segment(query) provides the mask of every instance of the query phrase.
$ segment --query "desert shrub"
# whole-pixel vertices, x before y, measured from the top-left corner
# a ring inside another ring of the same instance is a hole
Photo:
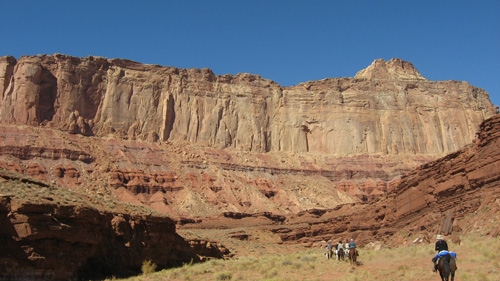
[[[279,273],[278,269],[274,268],[268,271],[264,274],[263,274],[265,278],[272,278],[277,277]]]
[[[435,280],[436,274],[431,271],[431,264],[430,260],[435,254],[433,243],[425,244],[426,243],[392,248],[383,248],[379,250],[363,249],[360,256],[360,266],[353,266],[348,263],[324,258],[322,249],[307,249],[303,251],[282,255],[245,256],[232,260],[213,260],[202,263],[186,264],[182,267],[169,269],[146,276],[127,279],[133,281],[176,280],[174,281],[189,280],[263,280],[267,281],[280,280],[323,280],[332,272],[336,272],[330,280],[358,281],[365,280],[378,280],[382,281],[395,280],[417,281],[424,280]],[[463,235],[462,245],[454,245],[453,250],[459,254],[457,280],[472,281],[482,281],[495,280],[500,256],[500,240],[478,235]]]
[[[260,267],[259,264],[258,260],[252,257],[243,257],[245,258],[241,258],[238,262],[238,269],[241,270],[250,270],[248,271],[254,270]]]
[[[223,272],[215,274],[215,279],[219,281],[220,280],[231,280],[232,276],[231,272]]]
[[[464,273],[460,275],[460,280],[466,281],[470,281],[472,280],[470,276],[468,275],[470,274]]]
[[[315,262],[317,258],[316,256],[306,255],[304,256],[303,256],[299,259],[303,262]]]
[[[146,275],[152,273],[154,273],[156,270],[157,265],[150,260],[146,260],[142,263],[141,270],[144,275]]]
[[[223,262],[222,262],[218,260],[210,260],[209,262],[208,260],[208,264],[210,267],[217,268],[223,267]]]
[[[476,275],[477,280],[482,281],[488,281],[490,280],[486,274],[482,272],[480,272],[480,273]]]
[[[301,269],[302,265],[300,263],[296,263],[292,265],[293,270],[294,269],[298,269],[296,270]]]

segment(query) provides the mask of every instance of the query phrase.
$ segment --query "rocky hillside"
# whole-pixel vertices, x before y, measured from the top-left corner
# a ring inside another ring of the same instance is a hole
[[[185,240],[176,233],[175,222],[163,214],[138,206],[120,203],[108,198],[72,192],[65,189],[49,185],[41,181],[0,169],[0,268],[0,280],[74,280],[78,277],[92,279],[107,276],[124,276],[140,273],[143,262],[149,260],[155,263],[159,269],[182,265],[183,263],[196,262],[208,257],[221,258],[230,254],[222,245],[199,240]]]
[[[62,55],[0,58],[0,138],[1,142],[0,167],[29,175],[44,181],[83,192],[109,195],[126,202],[146,205],[175,217],[209,216],[229,212],[254,213],[270,211],[281,214],[291,214],[314,208],[326,209],[345,203],[371,200],[395,187],[401,175],[423,164],[453,152],[472,142],[481,122],[496,112],[486,92],[465,82],[426,80],[410,63],[397,59],[388,61],[378,60],[352,78],[338,78],[307,82],[291,87],[284,87],[256,75],[246,74],[217,76],[207,69],[184,69],[142,64],[126,60],[91,57],[78,58]]]
[[[380,240],[391,242],[396,245],[406,238],[419,234],[424,237],[429,237],[439,233],[446,235],[456,234],[452,238],[463,232],[478,231],[486,235],[496,236],[500,235],[500,229],[498,222],[500,214],[500,114],[483,122],[474,144],[434,161],[428,163],[403,176],[399,185],[391,192],[371,204],[360,204],[346,209],[344,205],[338,210],[329,211],[322,216],[323,224],[317,221],[304,229],[306,239],[319,235],[331,236],[331,230],[338,232],[337,237],[355,237],[361,242]],[[296,231],[282,236],[284,240],[297,238]]]
[[[225,236],[253,241],[258,241],[259,237],[255,235],[250,226],[256,226],[280,237],[277,242],[291,245],[298,244],[309,246],[321,245],[321,241],[344,241],[353,237],[361,247],[376,242],[394,246],[407,245],[417,242],[432,242],[439,232],[455,243],[460,243],[460,237],[463,233],[476,232],[497,238],[500,234],[499,220],[500,215],[500,114],[483,122],[475,143],[456,152],[421,166],[409,173],[404,175],[396,188],[371,203],[360,203],[344,204],[328,210],[313,209],[286,216],[273,216],[269,214],[233,214],[227,213],[222,216],[205,219],[196,223],[181,224],[180,229],[185,229],[190,231],[212,229],[232,229]],[[240,230],[243,225],[248,226],[244,232]],[[218,239],[223,239],[221,234]]]

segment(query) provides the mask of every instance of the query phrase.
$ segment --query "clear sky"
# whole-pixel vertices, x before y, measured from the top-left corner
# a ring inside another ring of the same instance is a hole
[[[144,63],[185,68],[210,68],[217,74],[246,72],[256,74],[285,86],[326,78],[351,77],[377,59],[399,58],[413,63],[423,76],[431,80],[453,80],[466,81],[489,92],[492,102],[500,106],[500,0],[407,0],[230,0],[161,0],[137,1],[87,0],[83,1],[57,0],[38,1],[10,0],[1,2],[0,31],[0,56],[11,55],[15,56],[60,53],[80,57],[91,55],[109,58],[124,58]]]

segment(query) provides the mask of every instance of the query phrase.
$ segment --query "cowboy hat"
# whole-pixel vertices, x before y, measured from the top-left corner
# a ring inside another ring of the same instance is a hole
[[[443,236],[441,235],[437,235],[436,240],[443,240]]]

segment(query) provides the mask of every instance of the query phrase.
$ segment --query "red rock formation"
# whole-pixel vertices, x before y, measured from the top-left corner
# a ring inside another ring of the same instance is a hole
[[[104,136],[111,134],[121,138],[161,141],[184,141],[221,148],[235,148],[246,151],[263,152],[281,151],[327,153],[333,155],[397,154],[406,155],[443,155],[454,151],[471,142],[480,122],[494,114],[495,110],[486,92],[463,82],[451,81],[435,82],[424,79],[410,63],[397,59],[386,62],[378,60],[352,78],[328,79],[307,82],[291,87],[284,87],[255,75],[245,74],[217,76],[207,69],[181,69],[142,64],[125,60],[110,60],[95,57],[77,58],[62,55],[22,57],[17,61],[11,57],[0,58],[0,76],[3,81],[1,94],[0,115],[2,123],[51,127],[78,134]]]
[[[14,178],[2,172],[0,176],[3,185],[0,191],[0,253],[0,280],[68,280],[78,278],[95,278],[109,276],[123,276],[139,273],[142,263],[146,260],[152,260],[160,269],[180,265],[184,263],[200,261],[204,257],[222,257],[230,253],[220,244],[204,241],[186,241],[176,234],[174,221],[159,214],[146,213],[140,214],[137,210],[133,211],[111,201],[85,196],[80,194],[61,191],[32,180]],[[18,189],[25,189],[37,194],[34,201],[28,202],[23,191]],[[9,181],[25,182],[13,187]]]
[[[395,59],[388,61],[378,60],[352,78],[327,79],[307,82],[291,87],[283,87],[255,75],[245,74],[217,76],[207,69],[181,69],[142,64],[125,60],[110,60],[95,57],[77,58],[62,55],[13,58],[7,57],[0,58],[1,99],[0,108],[1,137],[0,164],[66,187],[83,191],[110,194],[129,202],[140,202],[175,216],[219,214],[226,211],[249,212],[275,211],[284,214],[315,208],[326,208],[355,200],[371,200],[388,191],[397,183],[400,175],[422,164],[454,151],[471,142],[480,122],[495,113],[487,93],[464,82],[448,81],[435,82],[426,80],[410,63]]]
[[[458,242],[457,233],[479,230],[488,235],[496,236],[500,234],[497,222],[500,216],[500,115],[496,115],[482,123],[478,137],[474,144],[437,160],[428,163],[403,176],[397,187],[385,196],[370,204],[360,204],[344,205],[332,210],[319,212],[313,210],[300,213],[295,216],[289,216],[283,225],[277,227],[270,224],[268,227],[280,235],[284,242],[311,245],[315,242],[331,239],[335,241],[348,238],[355,238],[361,245],[378,240],[393,244],[410,243],[409,239],[418,235],[422,237],[431,237],[438,233],[449,235]]]
[[[245,74],[217,76],[207,69],[181,69],[93,57],[83,58],[55,55],[0,59],[0,167],[35,177],[42,181],[73,189],[83,194],[111,196],[122,201],[147,205],[179,221],[179,226],[184,228],[257,225],[278,234],[282,242],[309,245],[322,240],[356,238],[360,244],[374,239],[399,242],[395,237],[407,237],[411,234],[454,233],[481,226],[489,235],[498,235],[500,230],[486,223],[467,224],[463,218],[474,212],[488,222],[498,210],[499,118],[486,92],[465,82],[449,81],[427,81],[410,63],[395,59],[386,62],[379,59],[352,78],[340,78],[306,82],[292,87],[282,87],[257,75]],[[91,208],[49,201],[39,204],[17,201],[16,196],[2,194],[0,207],[1,241],[6,241],[0,261],[7,268],[24,268],[21,278],[50,277],[61,279],[75,277],[75,270],[104,272],[112,269],[136,268],[151,254],[163,266],[186,259],[174,244],[178,242],[208,253],[220,251],[220,247],[204,241],[182,242],[173,230],[173,221],[167,218],[139,217],[122,212],[100,212]],[[62,249],[64,266],[60,268],[61,257],[52,254],[55,248]],[[471,145],[480,123],[493,116],[482,124],[476,143]],[[162,256],[158,249],[172,249],[171,255]],[[246,233],[237,232],[233,237],[250,238]],[[171,238],[165,242],[159,232]],[[77,251],[66,257],[74,246]],[[357,203],[361,199],[370,203]]]

